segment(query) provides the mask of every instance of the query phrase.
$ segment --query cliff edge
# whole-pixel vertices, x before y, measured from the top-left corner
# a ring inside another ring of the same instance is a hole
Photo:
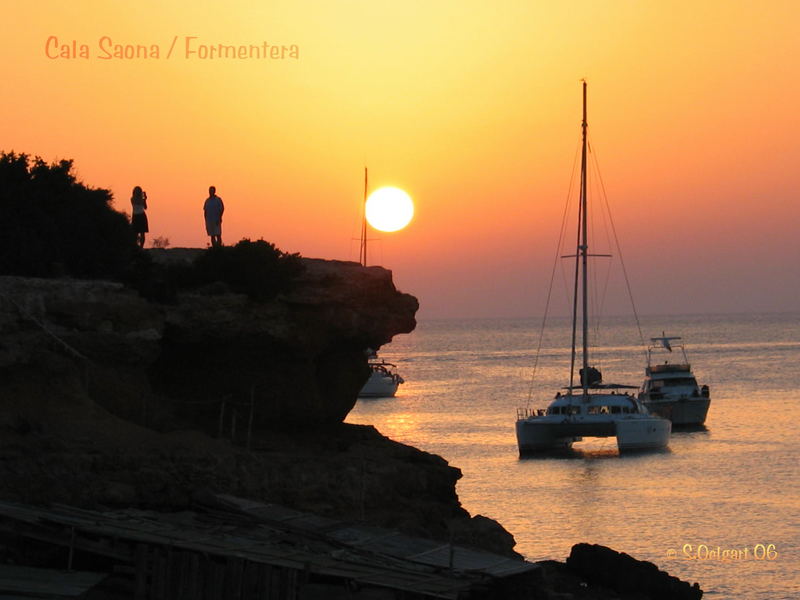
[[[151,302],[124,285],[105,281],[0,277],[0,426],[1,430],[0,499],[34,503],[62,503],[88,507],[142,507],[176,511],[189,507],[192,495],[205,489],[286,505],[324,515],[369,522],[415,534],[448,539],[513,556],[513,537],[495,522],[480,516],[472,517],[461,508],[454,486],[462,474],[442,458],[389,440],[370,427],[342,424],[368,374],[366,348],[377,349],[398,334],[414,330],[417,299],[397,291],[388,270],[345,262],[302,259],[303,270],[290,290],[259,303],[218,283],[179,292],[167,303]],[[200,250],[177,249],[152,251],[156,263],[174,265],[192,260]]]

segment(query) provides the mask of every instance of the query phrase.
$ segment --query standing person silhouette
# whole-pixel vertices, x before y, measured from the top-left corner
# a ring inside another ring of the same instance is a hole
[[[146,212],[147,206],[147,195],[139,185],[133,188],[131,199],[132,210],[131,225],[136,237],[136,242],[140,249],[144,247],[146,234],[149,230]]]
[[[222,199],[216,195],[216,190],[215,186],[209,186],[209,196],[205,201],[203,208],[204,212],[206,230],[211,240],[211,247],[222,246],[221,233],[222,216],[224,211],[224,205]]]

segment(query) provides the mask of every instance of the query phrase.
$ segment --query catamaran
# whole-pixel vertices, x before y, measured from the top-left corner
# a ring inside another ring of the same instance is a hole
[[[516,434],[520,455],[571,448],[573,443],[585,437],[616,437],[618,451],[661,449],[668,445],[671,432],[670,420],[650,414],[638,398],[627,390],[639,387],[603,382],[601,371],[591,366],[589,350],[588,287],[588,266],[589,252],[587,214],[587,88],[583,81],[582,151],[577,244],[575,255],[575,275],[573,292],[571,361],[569,383],[562,394],[560,390],[546,409],[517,409]],[[582,366],[579,370],[579,383],[575,382],[577,350],[578,304],[582,307]]]

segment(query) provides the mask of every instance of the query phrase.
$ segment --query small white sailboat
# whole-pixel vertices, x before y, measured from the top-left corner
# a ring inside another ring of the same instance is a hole
[[[516,424],[516,434],[520,455],[569,448],[584,437],[616,437],[618,451],[661,449],[668,445],[671,432],[670,420],[650,414],[637,397],[623,390],[636,389],[636,386],[603,383],[600,371],[591,366],[588,345],[588,263],[589,253],[587,217],[587,124],[586,81],[583,85],[582,153],[577,246],[575,256],[575,276],[573,293],[572,336],[572,353],[569,384],[564,393],[558,392],[547,408],[535,410],[518,409]],[[574,385],[577,353],[576,340],[579,303],[582,308],[582,366],[579,370],[580,384]]]
[[[379,359],[373,354],[369,361],[369,365],[371,373],[369,378],[360,391],[358,396],[362,398],[375,398],[394,397],[400,384],[404,383],[402,377],[393,370],[396,366],[383,360]]]
[[[359,392],[358,397],[363,398],[375,398],[394,397],[400,384],[404,383],[403,378],[394,371],[396,366],[378,358],[377,353],[368,348],[368,364],[371,370],[370,377]],[[364,172],[364,197],[363,218],[361,228],[359,263],[363,266],[367,267],[368,233],[368,227],[366,217],[366,205],[368,189],[368,171],[366,166]]]
[[[653,337],[647,352],[647,365],[645,371],[645,378],[638,397],[651,413],[670,419],[674,426],[702,426],[705,422],[710,404],[710,394],[708,385],[699,386],[691,369],[681,337],[668,337],[662,332],[662,337]],[[655,353],[659,358],[672,356],[675,347],[681,351],[682,361],[672,363],[668,358],[662,363],[652,360]]]

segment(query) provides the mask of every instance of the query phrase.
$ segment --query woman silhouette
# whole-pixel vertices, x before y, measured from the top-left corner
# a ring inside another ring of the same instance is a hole
[[[133,190],[131,198],[132,210],[132,217],[131,222],[132,228],[136,236],[136,243],[143,249],[145,242],[145,235],[149,230],[146,212],[147,206],[147,196],[140,186],[135,186]]]

